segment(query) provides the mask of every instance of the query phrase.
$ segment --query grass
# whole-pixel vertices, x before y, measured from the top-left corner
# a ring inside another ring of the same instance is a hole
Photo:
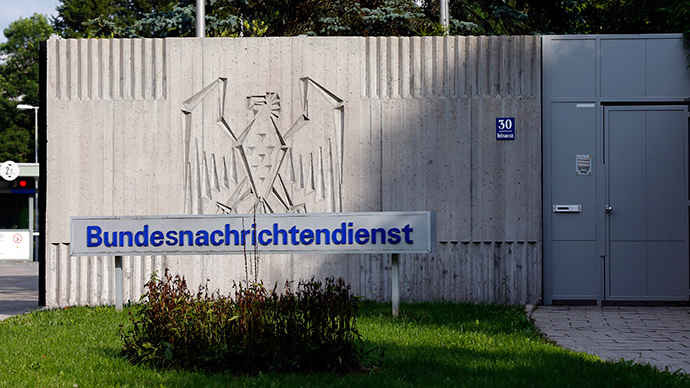
[[[130,325],[127,310],[118,313],[111,307],[76,307],[63,310],[38,311],[0,321],[0,387],[310,387],[629,387],[690,387],[690,377],[684,374],[660,371],[654,367],[626,362],[604,362],[596,357],[563,350],[541,338],[534,326],[525,318],[521,307],[441,303],[402,304],[400,319],[390,318],[390,305],[365,302],[358,314],[358,327],[365,340],[365,348],[385,348],[382,367],[378,367],[381,351],[376,350],[368,354],[365,364],[375,367],[370,372],[338,376],[330,374],[307,375],[270,373],[253,376],[210,375],[199,373],[154,369],[132,365],[119,354],[123,344],[117,333],[119,325]]]

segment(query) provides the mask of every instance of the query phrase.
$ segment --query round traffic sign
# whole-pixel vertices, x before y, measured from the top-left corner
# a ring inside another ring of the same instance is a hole
[[[0,165],[0,176],[4,179],[8,181],[12,181],[19,176],[19,167],[16,162],[10,161],[6,161]]]

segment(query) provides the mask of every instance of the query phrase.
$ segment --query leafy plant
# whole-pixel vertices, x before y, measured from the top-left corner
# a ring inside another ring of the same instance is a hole
[[[154,276],[146,285],[145,301],[131,317],[133,329],[119,331],[124,343],[123,354],[133,362],[166,368],[198,369],[246,374],[252,374],[269,370],[297,372],[348,371],[362,369],[358,360],[363,351],[356,344],[362,341],[355,325],[356,300],[342,279],[327,278],[324,283],[319,281],[299,282],[295,292],[287,281],[283,293],[279,295],[274,288],[271,292],[261,284],[253,284],[247,287],[235,286],[234,300],[217,293],[210,293],[207,286],[201,286],[195,295],[190,292],[183,277],[170,275],[167,269],[161,280]]]

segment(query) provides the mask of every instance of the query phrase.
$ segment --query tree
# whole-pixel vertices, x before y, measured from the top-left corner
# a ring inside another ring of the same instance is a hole
[[[647,33],[670,32],[680,24],[685,31],[688,24],[679,22],[690,3],[686,0],[450,0],[450,28],[445,32],[438,23],[439,0],[421,0],[421,7],[413,0],[206,0],[206,36],[275,36],[320,35],[398,36],[443,34],[478,35],[567,34],[588,33]],[[86,0],[95,4],[80,17],[74,8],[82,9],[83,0],[62,0],[63,4],[58,9],[61,13],[55,21],[57,28],[63,30],[63,22],[74,19],[63,36],[81,27],[81,36],[160,37],[195,35],[195,0],[94,0]],[[107,10],[95,12],[100,7]]]
[[[427,30],[431,24],[413,0],[334,0],[275,0],[257,1],[235,0],[209,0],[206,9],[206,36],[277,36],[320,35],[324,36],[353,35],[373,36],[384,35],[416,35],[418,30]],[[135,23],[122,27],[112,16],[102,16],[88,22],[97,36],[146,37],[194,36],[196,12],[194,0],[181,0],[168,11],[147,13]]]
[[[682,32],[684,36],[685,49],[690,52],[690,2],[686,0],[676,0],[673,4],[668,7],[672,16],[672,25],[676,32]],[[690,57],[690,53],[687,56]]]
[[[34,140],[33,131],[34,133],[33,112],[28,113],[24,113],[16,108],[17,103],[5,98],[0,98],[0,163],[10,160],[17,162],[34,162],[34,148],[33,146]]]
[[[581,33],[613,34],[631,34],[654,33],[682,32],[674,30],[674,16],[671,9],[674,4],[682,1],[672,0],[591,0],[585,6],[583,12],[587,22],[582,26]]]
[[[690,1],[686,0],[589,0],[583,8],[583,15],[586,21],[579,28],[578,33],[615,34],[677,33],[683,33],[685,45],[690,59]]]
[[[88,21],[99,19],[119,28],[130,26],[150,13],[171,11],[177,0],[61,0],[61,4],[56,9],[59,15],[52,20],[55,29],[65,38],[81,38],[98,36],[99,25]]]
[[[65,38],[88,37],[91,31],[96,28],[83,25],[83,22],[97,18],[101,15],[109,15],[113,17],[119,12],[112,0],[62,0],[62,4],[58,5],[56,9],[58,12],[58,16],[52,19],[52,23],[61,36]]]
[[[581,10],[584,0],[450,0],[449,4],[450,18],[450,34],[465,35],[514,35],[537,34],[566,34],[577,33],[577,28],[583,21]],[[439,2],[435,0],[424,0],[423,5],[424,11],[429,19],[439,18]]]
[[[54,31],[44,15],[35,14],[27,19],[22,18],[10,24],[4,31],[7,42],[0,44],[0,57],[4,58],[4,62],[0,62],[0,161],[11,160],[18,162],[34,161],[33,141],[34,137],[34,116],[32,111],[19,111],[16,107],[18,103],[28,104],[37,106],[39,102],[39,42],[47,40]]]

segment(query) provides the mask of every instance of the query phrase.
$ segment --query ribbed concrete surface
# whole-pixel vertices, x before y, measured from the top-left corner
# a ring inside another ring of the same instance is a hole
[[[565,348],[598,356],[603,359],[617,361],[623,359],[656,366],[662,370],[667,367],[672,371],[679,370],[690,374],[690,307],[596,307],[592,306],[582,307],[540,306],[532,314],[536,326],[550,339]]]
[[[437,254],[401,256],[401,299],[406,300],[446,300],[486,302],[534,303],[541,299],[542,257],[541,192],[541,38],[529,37],[224,38],[145,40],[50,40],[47,46],[47,174],[46,178],[47,302],[49,306],[113,303],[112,257],[69,257],[69,216],[199,214],[248,211],[247,174],[278,173],[262,211],[352,212],[363,211],[436,210],[439,242]],[[259,276],[268,284],[314,277],[340,276],[352,285],[354,292],[378,300],[390,299],[390,257],[385,255],[339,256],[275,256],[262,256]],[[192,287],[210,280],[210,286],[227,293],[233,281],[245,279],[244,257],[191,257],[124,257],[125,300],[137,300],[149,275],[166,267],[185,275]],[[245,164],[235,144],[240,134],[270,122],[260,112],[269,105],[272,129],[281,133],[287,150],[281,164],[268,159]],[[516,141],[496,141],[495,130],[497,117],[516,117]]]

